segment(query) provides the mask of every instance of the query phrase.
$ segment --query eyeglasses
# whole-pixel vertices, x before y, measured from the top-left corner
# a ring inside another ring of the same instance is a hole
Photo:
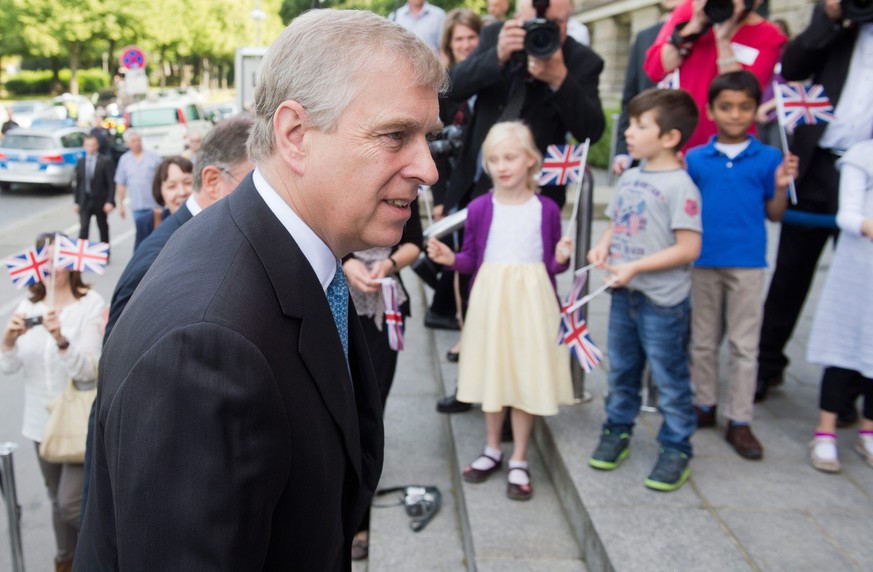
[[[223,165],[217,165],[222,174],[228,178],[232,183],[236,184],[240,184],[241,179],[234,175],[228,167]]]

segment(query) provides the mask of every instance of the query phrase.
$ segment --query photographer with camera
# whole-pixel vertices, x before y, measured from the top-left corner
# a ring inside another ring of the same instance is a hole
[[[685,150],[707,143],[717,132],[716,124],[706,115],[707,93],[709,84],[718,74],[746,69],[755,75],[763,89],[772,80],[774,67],[787,39],[778,28],[755,12],[763,0],[688,0],[676,8],[647,53],[644,69],[653,81],[659,82],[678,69],[678,86],[691,94],[700,112],[700,119],[693,135],[684,146]]]
[[[598,92],[598,81],[604,63],[593,51],[567,36],[567,25],[574,9],[570,0],[534,0],[518,0],[517,18],[489,25],[482,30],[479,46],[467,59],[450,70],[451,86],[449,96],[455,99],[467,99],[476,96],[473,118],[465,134],[464,146],[445,198],[445,208],[462,207],[491,188],[491,180],[481,170],[479,158],[481,146],[489,129],[500,120],[521,119],[532,129],[538,149],[544,153],[549,144],[564,144],[567,131],[580,141],[589,138],[594,142],[602,135],[605,123]],[[541,191],[562,206],[566,200],[564,187],[546,186]]]
[[[870,104],[870,94],[873,88],[873,5],[866,0],[826,0],[815,6],[808,27],[786,46],[782,64],[782,75],[789,81],[811,80],[822,86],[833,105],[836,120],[827,124],[803,125],[796,127],[790,149],[801,160],[796,188],[799,202],[790,209],[807,213],[834,215],[837,211],[840,175],[835,165],[838,158],[854,144],[870,138],[873,133],[873,108]],[[833,229],[792,224],[789,210],[781,227],[776,265],[765,305],[759,348],[758,401],[763,400],[770,388],[781,385],[788,362],[783,350],[792,334],[816,270],[817,262],[827,240],[837,232]],[[840,414],[841,425],[853,423],[859,414],[850,404]]]

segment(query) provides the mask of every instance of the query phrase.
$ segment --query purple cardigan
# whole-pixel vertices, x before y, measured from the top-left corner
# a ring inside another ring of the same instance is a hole
[[[471,288],[484,257],[487,240],[493,215],[492,191],[473,200],[468,204],[464,232],[464,241],[461,251],[457,253],[455,262],[449,269],[472,275],[470,284]],[[556,203],[548,197],[538,194],[542,207],[542,220],[541,231],[545,266],[553,287],[556,288],[555,275],[568,269],[569,263],[559,264],[555,258],[555,247],[561,237],[561,228],[560,211]]]

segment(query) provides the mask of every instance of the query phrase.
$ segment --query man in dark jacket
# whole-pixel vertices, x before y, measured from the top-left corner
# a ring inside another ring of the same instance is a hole
[[[112,160],[107,156],[98,153],[99,145],[98,139],[94,135],[89,135],[84,138],[83,145],[87,155],[79,160],[76,166],[76,183],[74,212],[80,215],[80,229],[79,238],[88,239],[92,215],[96,219],[101,242],[110,243],[107,216],[115,207],[114,165]]]

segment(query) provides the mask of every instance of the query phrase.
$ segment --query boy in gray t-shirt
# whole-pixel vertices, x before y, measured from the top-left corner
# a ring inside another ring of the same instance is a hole
[[[624,172],[607,212],[611,222],[598,244],[588,252],[588,261],[607,269],[614,280],[608,337],[609,373],[609,390],[605,408],[607,417],[598,447],[589,460],[590,466],[603,470],[614,470],[629,454],[630,435],[640,407],[641,378],[644,365],[648,360],[659,395],[659,407],[664,419],[657,438],[661,446],[659,457],[644,485],[654,490],[669,491],[678,489],[690,475],[691,437],[696,428],[696,417],[693,410],[687,350],[690,316],[691,265],[699,254],[701,241],[700,193],[680,164],[677,153],[696,127],[698,112],[693,99],[685,91],[652,89],[639,94],[629,104],[630,125],[626,132],[628,150],[634,158],[642,160],[642,167]]]

